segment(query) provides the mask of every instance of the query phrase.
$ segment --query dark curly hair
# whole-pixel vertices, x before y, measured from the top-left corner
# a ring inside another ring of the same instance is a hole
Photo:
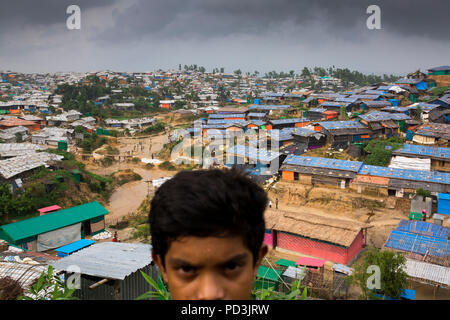
[[[238,235],[242,236],[244,243],[252,253],[255,264],[263,241],[265,229],[264,213],[268,200],[267,196],[264,190],[241,171],[236,169],[215,169],[213,170],[182,171],[166,182],[157,190],[151,204],[149,216],[150,231],[154,253],[160,255],[164,266],[164,259],[172,241],[185,236],[207,237],[212,236],[222,237]]]

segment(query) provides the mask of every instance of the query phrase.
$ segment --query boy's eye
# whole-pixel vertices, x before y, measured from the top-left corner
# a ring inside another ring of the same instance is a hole
[[[195,268],[190,266],[182,266],[178,269],[183,273],[187,274],[191,274],[195,272]]]
[[[229,263],[225,265],[225,270],[228,271],[234,271],[238,269],[241,265],[237,263]]]

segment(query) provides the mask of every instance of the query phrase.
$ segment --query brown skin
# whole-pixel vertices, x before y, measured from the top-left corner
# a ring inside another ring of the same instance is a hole
[[[253,262],[253,254],[244,244],[242,237],[238,236],[222,237],[196,237],[190,236],[177,239],[171,243],[165,257],[165,268],[160,256],[152,252],[152,257],[161,271],[163,279],[168,284],[172,299],[177,300],[250,300],[253,281],[263,258],[267,253],[268,249],[267,245],[262,245],[256,263]]]

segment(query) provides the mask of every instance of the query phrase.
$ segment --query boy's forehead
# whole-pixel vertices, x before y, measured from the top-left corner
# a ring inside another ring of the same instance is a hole
[[[185,236],[172,241],[167,252],[166,257],[168,259],[174,258],[192,262],[197,262],[211,260],[217,261],[220,260],[225,260],[233,258],[237,255],[247,254],[251,255],[250,251],[244,244],[243,238],[239,236],[219,237],[201,237]]]

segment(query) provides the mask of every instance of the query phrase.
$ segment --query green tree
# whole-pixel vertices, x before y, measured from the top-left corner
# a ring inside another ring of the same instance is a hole
[[[53,273],[53,267],[49,265],[47,271],[44,270],[35,284],[31,286],[30,290],[24,295],[18,298],[21,300],[78,300],[78,298],[72,296],[76,288],[69,289],[64,283],[62,279],[57,275]]]
[[[357,285],[362,291],[360,298],[364,299],[373,298],[373,294],[376,293],[381,294],[394,299],[399,299],[407,284],[407,275],[404,270],[406,259],[402,253],[387,251],[382,251],[376,248],[370,247],[363,255],[363,260],[359,263],[355,264],[353,274],[349,277],[348,281],[353,284]],[[370,266],[375,266],[379,267],[380,273],[380,289],[368,289],[368,282],[372,283],[370,278],[374,274],[367,271]]]

